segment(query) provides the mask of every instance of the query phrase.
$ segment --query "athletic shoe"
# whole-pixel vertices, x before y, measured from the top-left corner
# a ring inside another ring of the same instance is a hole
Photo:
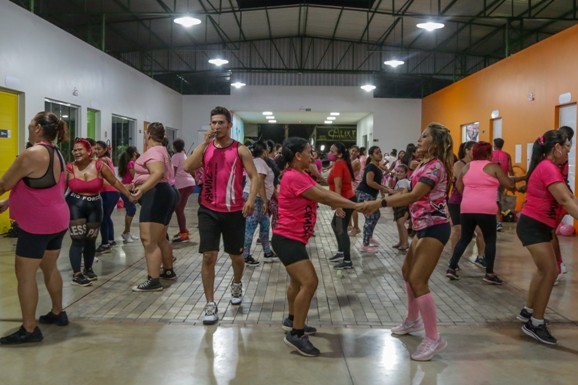
[[[180,233],[173,237],[172,241],[173,243],[184,242],[188,242],[190,241],[189,234],[187,233]]]
[[[420,331],[424,329],[424,325],[422,319],[417,319],[419,320],[411,321],[406,320],[401,324],[397,326],[396,326],[391,329],[391,333],[397,335],[404,335]]]
[[[558,274],[556,279],[553,285],[554,286],[558,286],[563,279],[564,278],[562,273],[561,273],[559,274]]]
[[[524,324],[521,329],[527,335],[545,344],[553,345],[557,344],[557,339],[551,335],[545,323],[538,326],[534,326],[530,320]]]
[[[357,228],[356,230],[356,228],[352,228],[349,232],[348,230],[348,235],[351,236],[355,236],[360,233],[361,233],[361,230]]]
[[[529,321],[531,318],[533,314],[529,312],[524,308],[523,307],[519,314],[516,318],[521,321],[525,323]],[[547,319],[544,319],[544,323],[547,325],[551,324],[549,323],[551,322]]]
[[[215,302],[210,302],[205,306],[204,313],[203,324],[206,325],[212,325],[218,322],[218,310],[217,306]]]
[[[134,241],[133,236],[129,233],[123,233],[121,236],[123,240],[124,243],[133,243]]]
[[[565,274],[569,271],[568,270],[564,262],[563,261],[560,265],[560,272],[561,274]]]
[[[362,252],[365,253],[370,253],[374,254],[377,253],[377,249],[374,247],[370,245],[363,245],[361,249]]]
[[[10,345],[41,342],[43,340],[43,336],[39,328],[37,326],[32,332],[28,332],[22,325],[19,330],[7,336],[0,338],[0,344]]]
[[[108,243],[109,247],[111,247],[111,248],[117,245],[116,241],[112,240],[114,241],[112,241]]]
[[[329,261],[333,262],[337,262],[343,259],[344,258],[344,254],[341,252],[337,252],[334,256],[329,258]]]
[[[111,246],[107,244],[102,244],[94,251],[99,254],[110,253],[111,251]]]
[[[446,277],[450,279],[451,280],[458,280],[460,279],[455,269],[448,268],[446,272]]]
[[[148,276],[147,280],[144,282],[136,286],[132,287],[132,291],[137,292],[145,292],[162,291],[163,287],[160,283],[160,279],[158,278],[152,278]]]
[[[351,269],[353,268],[352,261],[345,261],[345,260],[339,263],[334,266],[334,269],[340,270],[347,269]]]
[[[304,335],[300,337],[296,335],[290,334],[292,333],[287,333],[284,339],[285,344],[295,349],[302,355],[308,357],[315,357],[320,355],[320,351],[312,345],[307,335]]]
[[[134,241],[138,241],[141,239],[139,238],[141,237],[130,234],[130,236]]]
[[[67,314],[65,311],[61,311],[59,314],[55,314],[51,311],[45,315],[41,315],[39,318],[39,323],[44,324],[54,324],[58,326],[65,326],[69,324],[69,320],[68,319]]]
[[[92,268],[88,268],[90,269],[84,269],[83,274],[87,279],[91,281],[95,281],[98,280],[98,277],[94,272]]]
[[[477,266],[478,268],[482,269],[486,269],[486,262],[484,257],[482,256],[478,256],[473,262],[473,264]]]
[[[164,267],[161,271],[160,276],[160,278],[170,280],[176,280],[177,278],[177,276],[173,269],[165,269]]]
[[[278,258],[276,254],[272,251],[268,253],[264,253],[264,263],[271,263],[275,262]]]
[[[503,230],[503,226],[501,222],[497,222],[496,226],[496,230],[497,232],[501,232]]]
[[[282,329],[287,332],[290,332],[293,328],[293,320],[292,320],[287,317],[288,318],[285,318],[282,324]],[[311,326],[305,325],[304,329],[304,333],[307,335],[313,335],[317,332],[316,328]]]
[[[484,278],[483,279],[484,282],[494,285],[502,285],[503,283],[503,281],[495,274],[485,274]]]
[[[86,286],[90,286],[92,285],[92,281],[87,278],[81,273],[72,277],[72,284],[74,285],[86,287]]]
[[[246,266],[255,267],[260,265],[260,262],[256,260],[250,255],[246,257],[245,258],[245,264]]]
[[[434,340],[426,337],[422,341],[418,346],[416,350],[417,351],[410,355],[412,359],[418,361],[428,361],[432,359],[435,354],[444,350],[447,348],[448,343],[439,336],[437,340]]]
[[[232,305],[240,305],[242,301],[243,292],[242,287],[242,283],[234,283],[234,281],[231,285],[231,297],[230,301]]]
[[[380,242],[379,242],[373,238],[370,238],[369,245],[372,246],[380,246]]]

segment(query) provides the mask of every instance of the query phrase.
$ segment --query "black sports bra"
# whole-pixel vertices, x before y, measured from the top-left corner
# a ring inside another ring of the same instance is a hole
[[[22,179],[25,185],[31,188],[36,189],[44,189],[52,187],[56,185],[57,183],[54,177],[54,173],[53,169],[54,163],[54,152],[56,149],[60,162],[61,170],[64,170],[64,163],[60,151],[53,146],[48,145],[40,143],[38,144],[45,147],[48,150],[50,159],[48,168],[46,172],[42,177],[36,178],[25,177]]]

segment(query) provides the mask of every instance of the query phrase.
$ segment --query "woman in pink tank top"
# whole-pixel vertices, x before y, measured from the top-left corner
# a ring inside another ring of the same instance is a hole
[[[460,207],[461,236],[454,250],[446,276],[452,280],[459,279],[456,269],[460,259],[473,236],[476,225],[481,229],[486,246],[484,259],[486,266],[486,273],[482,281],[491,284],[500,285],[504,282],[494,273],[494,267],[496,251],[496,212],[498,208],[496,200],[497,192],[499,186],[512,190],[516,189],[514,179],[508,177],[499,165],[491,163],[492,155],[492,144],[485,142],[478,142],[472,148],[473,160],[463,167],[461,174],[457,178],[456,186],[462,193],[462,199]]]
[[[66,124],[51,112],[38,112],[28,126],[29,142],[34,145],[21,153],[0,180],[0,195],[11,190],[9,199],[0,200],[0,212],[5,212],[10,205],[10,217],[16,220],[20,228],[16,249],[15,266],[19,289],[18,291],[22,314],[22,325],[17,331],[0,339],[0,344],[18,344],[43,341],[43,336],[36,322],[36,310],[38,295],[36,272],[40,267],[52,302],[51,310],[46,315],[40,316],[39,323],[51,323],[63,326],[68,325],[68,318],[62,307],[62,279],[56,265],[69,216],[68,207],[64,199],[65,183],[63,158],[53,142],[65,140],[67,129]]]

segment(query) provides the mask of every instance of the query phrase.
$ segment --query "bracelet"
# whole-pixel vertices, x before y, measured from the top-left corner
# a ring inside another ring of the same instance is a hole
[[[387,207],[387,201],[386,199],[382,199],[381,202],[381,207]]]

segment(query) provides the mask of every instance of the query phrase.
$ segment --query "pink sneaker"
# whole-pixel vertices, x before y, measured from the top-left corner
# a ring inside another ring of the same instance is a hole
[[[374,247],[367,245],[369,246],[364,246],[366,245],[362,246],[361,251],[364,253],[373,253],[373,254],[377,253],[377,249]]]
[[[418,320],[412,321],[408,321],[406,320],[401,324],[392,328],[391,331],[392,334],[401,335],[405,335],[413,332],[417,332],[423,330],[424,328],[423,320],[419,319]]]
[[[380,246],[380,243],[376,240],[372,238],[371,238],[369,243],[371,247],[372,246]]]
[[[448,345],[446,341],[441,338],[439,335],[437,341],[426,337],[422,341],[418,346],[416,350],[417,351],[410,355],[412,359],[418,361],[427,361],[431,360],[436,353],[442,351],[446,349]]]

